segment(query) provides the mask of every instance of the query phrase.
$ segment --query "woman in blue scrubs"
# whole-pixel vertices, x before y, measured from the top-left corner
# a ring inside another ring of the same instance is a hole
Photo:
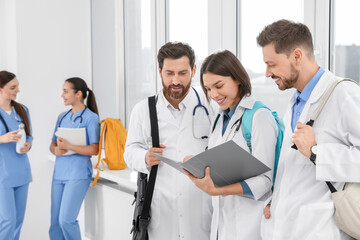
[[[27,153],[30,149],[32,144],[31,127],[29,113],[28,109],[24,105],[20,104],[15,101],[19,88],[19,82],[14,74],[6,71],[1,71],[0,74],[0,240],[19,239],[20,232],[24,218],[29,184],[32,180],[29,161]],[[21,123],[25,124],[26,142],[20,150],[20,153],[16,152],[16,142],[20,140],[21,136],[18,129]]]
[[[69,239],[74,240],[81,239],[81,236],[77,218],[80,208],[90,184],[92,175],[92,164],[90,160],[91,155],[98,155],[100,130],[98,112],[94,94],[87,86],[84,80],[80,78],[71,78],[66,80],[63,86],[63,92],[61,96],[66,106],[71,105],[71,109],[59,115],[50,147],[50,151],[56,155],[56,159],[53,177],[51,195],[51,224],[49,234],[51,240]],[[86,145],[80,146],[71,144],[65,139],[55,135],[59,127],[64,128],[85,128],[86,132]],[[65,154],[69,151],[73,151],[71,155]],[[87,97],[87,105],[83,103]]]

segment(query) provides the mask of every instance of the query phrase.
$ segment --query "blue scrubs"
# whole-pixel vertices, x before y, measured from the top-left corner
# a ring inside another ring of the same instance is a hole
[[[81,239],[81,236],[77,218],[80,208],[90,184],[92,175],[92,164],[89,156],[77,154],[67,155],[57,156],[56,159],[53,177],[51,195],[51,224],[49,234],[51,240],[70,239],[72,240]],[[60,127],[65,128],[86,128],[86,144],[89,145],[95,143],[99,143],[100,131],[99,116],[87,108],[73,113],[62,112],[59,116],[56,125],[52,141],[57,141],[55,134],[61,121]],[[81,113],[83,113],[81,118]]]
[[[11,142],[9,143],[4,143],[0,144],[0,240],[19,239],[20,232],[24,217],[27,199],[28,188],[29,184],[32,180],[30,165],[27,154],[20,154],[16,152],[16,142]],[[18,130],[20,123],[23,123],[21,118],[13,108],[10,114],[9,114],[0,108],[0,114],[4,119],[10,131]],[[0,120],[0,135],[6,134],[6,127]],[[30,118],[28,109],[23,105],[28,117],[30,126],[30,133],[31,129]],[[31,136],[27,136],[25,141],[32,143],[33,137]]]

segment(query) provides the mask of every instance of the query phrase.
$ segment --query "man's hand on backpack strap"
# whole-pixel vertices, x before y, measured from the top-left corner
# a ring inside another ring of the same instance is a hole
[[[315,135],[312,127],[308,125],[306,125],[300,122],[297,122],[296,128],[292,137],[292,143],[294,143],[302,154],[308,158],[310,158],[311,152],[311,147],[315,145],[316,143]]]
[[[148,150],[145,157],[145,161],[147,165],[151,167],[160,163],[160,160],[150,153],[155,153],[162,156],[163,148],[165,148],[166,147],[162,144],[160,144],[160,148],[155,148],[153,147]]]

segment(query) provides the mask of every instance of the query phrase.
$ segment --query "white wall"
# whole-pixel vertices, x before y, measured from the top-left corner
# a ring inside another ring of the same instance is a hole
[[[33,146],[29,154],[33,177],[33,181],[30,185],[26,214],[21,236],[22,240],[30,240],[35,239],[39,240],[48,239],[48,231],[50,223],[50,193],[53,164],[48,159],[49,152],[48,148],[50,144],[52,134],[58,114],[66,109],[60,97],[63,83],[66,78],[76,76],[84,78],[91,87],[92,78],[91,57],[91,32],[90,1],[86,0],[0,0],[0,28],[1,32],[0,41],[0,52],[1,56],[0,69],[12,69],[18,77],[20,84],[20,95],[18,100],[29,107],[32,121],[34,139]],[[14,10],[14,14],[7,18],[3,14],[5,7]],[[9,32],[15,42],[6,42],[2,38]],[[16,30],[13,34],[10,28],[6,26],[14,25]],[[11,46],[16,42],[16,46],[8,50],[7,46]]]
[[[17,58],[16,50],[16,30],[15,5],[15,1],[11,0],[0,0],[0,59],[0,72],[2,69],[6,69],[9,71],[16,72],[16,56]]]

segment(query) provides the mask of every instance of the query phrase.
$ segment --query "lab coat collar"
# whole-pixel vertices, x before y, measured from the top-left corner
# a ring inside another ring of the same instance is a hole
[[[305,124],[309,119],[311,115],[311,113],[309,116],[309,110],[313,104],[316,104],[322,97],[330,86],[336,79],[335,75],[330,72],[326,70],[324,74],[321,77],[313,90],[308,100],[305,105],[301,114],[298,121],[299,121]],[[291,105],[287,107],[288,111],[287,113],[289,113],[289,108],[291,113],[291,109],[296,100],[296,93],[295,91],[290,104]],[[286,114],[285,114],[284,118],[284,122],[286,123],[291,122],[291,114]],[[285,127],[287,130],[292,127],[290,125]]]
[[[312,79],[307,83],[302,92],[296,91],[296,96],[302,100],[306,102],[309,98],[313,90],[317,84],[319,80],[325,71],[323,68],[319,67],[319,69]]]
[[[330,79],[334,79],[334,81],[336,77],[330,72],[326,70],[322,75],[318,82],[314,88],[309,98],[308,99],[307,104],[312,104],[318,101],[325,92],[330,85],[331,85],[333,81]],[[292,107],[295,102],[297,97],[297,92],[295,91],[290,101],[290,104]]]
[[[240,108],[245,108],[252,109],[255,103],[255,99],[252,95],[248,95],[244,97],[243,97],[237,105],[236,108],[236,113],[239,109]],[[220,107],[218,110],[218,114],[222,115],[221,116],[222,119],[223,117],[224,112]]]
[[[193,107],[198,104],[198,100],[197,100],[193,89],[190,88],[189,92],[187,94],[183,100],[179,103],[179,107],[180,109],[185,108],[184,113],[183,120],[180,127],[181,129],[187,126],[184,125],[192,124],[190,115],[192,114],[188,111],[192,111]],[[170,111],[169,106],[173,107],[165,97],[162,89],[158,95],[158,102],[157,107],[158,105],[157,112],[158,116],[160,116],[167,122],[173,125],[175,126],[173,127],[178,127],[174,118]]]
[[[195,91],[190,87],[190,88],[187,94],[183,100],[179,103],[179,109],[182,110],[185,106],[185,108],[190,105],[191,99],[191,92]],[[162,89],[159,94],[159,96],[163,102],[163,104],[167,107],[174,108],[166,98],[164,95],[163,89]]]
[[[246,108],[248,109],[252,109],[255,103],[255,98],[251,95],[247,95],[241,99],[236,108],[236,110],[234,114],[231,118],[229,122],[228,126],[223,135],[221,139],[222,139],[222,142],[226,140],[231,131],[231,127],[236,120],[241,117],[241,116]],[[221,116],[218,121],[220,121],[216,124],[218,125],[215,130],[216,131],[221,131],[221,130],[223,126],[223,111],[221,111]]]
[[[255,99],[252,95],[248,95],[243,97],[238,105],[238,109],[240,107],[250,109],[252,109],[255,103]]]
[[[312,93],[309,98],[308,102],[311,104],[312,104],[318,101],[323,95],[326,91],[331,85],[336,78],[336,76],[332,73],[328,71],[325,71],[325,72],[321,77],[318,83],[315,87]]]

